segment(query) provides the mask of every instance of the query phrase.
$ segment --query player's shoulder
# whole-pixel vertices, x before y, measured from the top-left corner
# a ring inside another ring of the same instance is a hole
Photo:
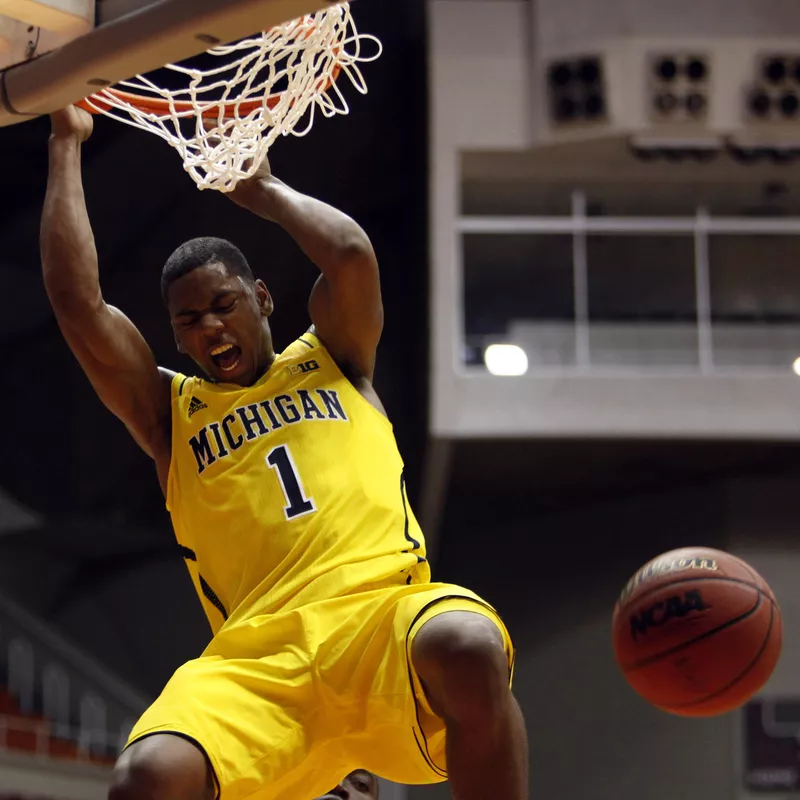
[[[158,370],[161,380],[162,385],[169,387],[171,386],[175,378],[178,374],[176,372],[160,366],[159,365]]]
[[[161,367],[159,367],[159,371],[163,385],[168,393],[171,399],[179,398],[188,392],[202,384],[202,379],[194,376],[187,375]]]
[[[376,394],[370,378],[362,373],[352,364],[337,360],[329,351],[324,341],[312,325],[309,329],[278,356],[288,361],[303,362],[299,366],[288,366],[289,371],[294,374],[320,370],[321,374],[334,375],[338,378],[343,378],[353,386],[358,392],[366,397],[382,414],[387,415]]]
[[[315,331],[313,326],[312,326],[297,338],[281,352],[279,358],[290,358],[307,353],[313,350],[324,349],[324,346]]]
[[[302,334],[276,355],[275,364],[278,368],[285,366],[292,372],[290,365],[314,361],[317,369],[327,367],[330,360],[323,342],[319,338],[312,327]]]
[[[178,373],[163,367],[158,366],[160,393],[164,400],[166,400],[166,407],[168,408],[173,394],[172,389],[173,384]]]

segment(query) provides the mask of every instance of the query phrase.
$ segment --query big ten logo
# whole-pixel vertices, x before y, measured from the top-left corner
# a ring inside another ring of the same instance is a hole
[[[319,363],[315,360],[311,360],[300,364],[288,365],[288,371],[293,375],[298,375],[310,373],[319,369]]]
[[[632,577],[621,592],[618,603],[622,604],[630,597],[637,588],[651,580],[663,575],[690,570],[701,570],[716,571],[718,567],[715,559],[699,557],[681,557],[679,558],[660,558],[647,564]]]
[[[710,607],[703,598],[699,590],[689,590],[680,595],[674,595],[664,600],[653,603],[641,611],[630,616],[630,629],[631,637],[635,641],[653,628],[661,627],[671,620],[683,618],[693,613],[707,611]]]

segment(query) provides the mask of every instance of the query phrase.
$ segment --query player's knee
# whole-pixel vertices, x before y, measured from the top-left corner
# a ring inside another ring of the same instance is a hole
[[[115,767],[109,792],[109,800],[210,800],[213,796],[212,785],[205,757],[193,744],[170,735],[161,735],[148,738],[134,744],[121,755]]]
[[[109,792],[109,800],[133,800],[139,798],[150,800],[160,800],[169,797],[171,784],[173,779],[167,766],[154,761],[136,757],[128,758],[122,757],[115,767]]]
[[[433,618],[421,628],[414,641],[412,655],[414,665],[420,675],[433,673],[457,678],[461,673],[502,674],[507,680],[508,666],[503,639],[496,625],[485,616],[471,612],[449,612]]]
[[[446,719],[463,721],[470,720],[483,722],[500,711],[509,694],[509,665],[502,635],[494,623],[483,615],[467,612],[449,612],[434,618],[424,625],[415,638],[412,650],[412,662],[435,712]]]

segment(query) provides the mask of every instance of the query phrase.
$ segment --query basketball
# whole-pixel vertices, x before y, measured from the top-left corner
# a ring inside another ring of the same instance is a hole
[[[685,548],[664,553],[643,566],[625,586],[615,608],[612,622],[614,651],[618,665],[631,687],[656,707],[678,715],[700,717],[718,715],[740,707],[762,687],[772,673],[780,655],[782,639],[781,613],[770,587],[754,569],[740,559],[721,551],[704,548]]]

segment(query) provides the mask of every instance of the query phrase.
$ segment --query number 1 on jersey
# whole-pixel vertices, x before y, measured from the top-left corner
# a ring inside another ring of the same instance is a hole
[[[281,445],[270,451],[266,458],[268,466],[276,472],[286,500],[284,511],[287,521],[317,511],[312,499],[306,497],[295,465],[287,446]]]

